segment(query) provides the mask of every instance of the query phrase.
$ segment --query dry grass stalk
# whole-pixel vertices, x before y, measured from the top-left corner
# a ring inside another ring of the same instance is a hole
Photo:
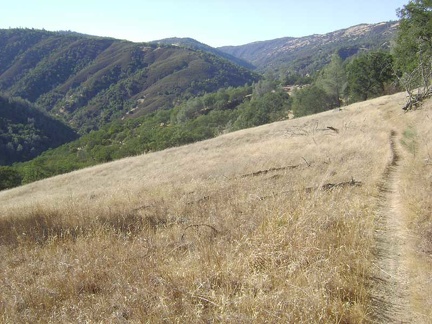
[[[399,116],[398,111],[403,93],[351,106],[341,111],[276,123],[224,135],[212,140],[118,161],[49,179],[0,193],[0,267],[2,288],[0,292],[0,321],[7,323],[32,322],[229,322],[243,323],[258,322],[332,322],[357,323],[371,320],[371,303],[370,278],[373,274],[375,215],[379,198],[379,184],[389,158],[388,134],[397,123],[403,125],[405,116]],[[344,184],[347,178],[362,179],[362,186],[352,185],[332,186],[332,190],[321,190],[328,184]],[[424,210],[432,205],[425,195],[414,203]],[[423,254],[428,252],[427,231],[422,234]],[[420,230],[419,223],[431,221],[412,219],[413,230]],[[331,125],[339,131],[326,135],[324,125]],[[427,140],[431,135],[426,126],[419,131]],[[422,111],[416,111],[410,118],[421,119]],[[285,167],[302,164],[304,168]],[[413,185],[407,177],[406,188]]]

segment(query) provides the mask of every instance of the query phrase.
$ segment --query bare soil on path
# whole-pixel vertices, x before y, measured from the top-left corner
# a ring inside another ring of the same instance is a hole
[[[408,229],[407,222],[404,216],[400,186],[401,178],[401,169],[400,164],[402,157],[398,144],[398,134],[392,130],[390,137],[391,158],[385,170],[380,191],[380,201],[375,233],[376,246],[375,257],[375,276],[372,281],[373,289],[373,320],[380,323],[426,323],[425,319],[416,315],[410,301],[410,288],[412,272],[409,268],[409,261],[410,255],[413,251],[413,240]]]

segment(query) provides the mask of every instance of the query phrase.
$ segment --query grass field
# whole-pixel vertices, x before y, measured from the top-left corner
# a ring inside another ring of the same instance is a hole
[[[211,322],[234,323],[357,323],[374,321],[381,310],[375,301],[377,271],[377,226],[386,171],[392,158],[391,139],[395,140],[400,148],[401,161],[398,165],[398,189],[408,252],[400,255],[410,286],[403,292],[408,305],[403,309],[419,322],[427,323],[432,315],[431,279],[432,231],[432,102],[428,102],[418,111],[402,113],[405,95],[400,93],[308,117],[285,121],[227,134],[211,140],[117,161],[55,177],[0,193],[0,323],[78,323],[206,323]]]

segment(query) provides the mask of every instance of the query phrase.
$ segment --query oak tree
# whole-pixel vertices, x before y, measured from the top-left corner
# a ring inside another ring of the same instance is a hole
[[[409,95],[409,100],[404,109],[409,109],[416,105],[425,98],[432,95],[431,81],[432,75],[432,0],[411,0],[408,4],[398,10],[398,14],[400,21],[398,33],[394,50],[395,61],[399,74],[400,83],[405,88]]]

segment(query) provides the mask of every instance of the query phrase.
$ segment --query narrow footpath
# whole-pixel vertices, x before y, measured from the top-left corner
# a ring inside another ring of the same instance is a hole
[[[409,299],[409,287],[408,258],[410,238],[402,208],[402,198],[400,192],[400,185],[401,169],[399,164],[402,158],[399,152],[397,141],[397,133],[393,130],[390,135],[390,140],[391,158],[387,166],[383,176],[380,192],[380,204],[377,217],[375,235],[376,247],[374,264],[375,270],[375,276],[372,280],[373,289],[373,318],[375,322],[382,323],[416,323],[415,317],[411,310]]]

